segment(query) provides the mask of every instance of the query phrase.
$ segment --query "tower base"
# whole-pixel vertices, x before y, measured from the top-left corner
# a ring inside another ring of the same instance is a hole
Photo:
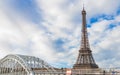
[[[74,64],[73,69],[97,69],[98,67],[98,65],[94,64]]]

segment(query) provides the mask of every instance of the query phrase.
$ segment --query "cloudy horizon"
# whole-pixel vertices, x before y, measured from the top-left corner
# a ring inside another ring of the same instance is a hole
[[[100,68],[120,67],[120,45],[120,0],[100,0],[99,2],[95,0],[84,0],[31,0],[1,0],[0,3],[0,59],[9,54],[15,54],[30,55],[38,57],[43,59],[50,64],[56,67],[69,67],[71,68],[76,61],[78,55],[78,51],[80,47],[81,35],[81,13],[83,5],[84,4],[85,9],[87,13],[87,26],[89,37],[90,46],[95,60],[96,64],[98,64]]]

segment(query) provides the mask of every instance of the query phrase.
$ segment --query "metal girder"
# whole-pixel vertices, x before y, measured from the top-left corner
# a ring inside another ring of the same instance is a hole
[[[40,69],[41,68],[46,68],[48,72],[54,72],[55,71],[53,67],[49,65],[47,64],[49,63],[47,63],[41,59],[33,56],[19,55],[16,54],[12,55],[8,55],[4,57],[4,58],[0,60],[0,74],[2,75],[3,72],[4,74],[7,73],[11,73],[11,75],[12,75],[12,72],[17,72],[18,74],[19,70],[21,72],[25,71],[23,72],[27,74],[24,75],[34,75],[33,70],[31,69],[35,68],[39,69],[38,68]]]

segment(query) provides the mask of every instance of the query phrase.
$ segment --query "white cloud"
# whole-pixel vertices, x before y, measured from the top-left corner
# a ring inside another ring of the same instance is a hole
[[[119,16],[115,16],[113,20],[105,20],[99,21],[95,23],[94,22],[91,28],[89,28],[90,36],[90,41],[92,45],[93,52],[95,55],[95,57],[98,61],[99,66],[103,68],[104,67],[108,68],[113,67],[118,67],[119,64],[120,66],[120,64],[117,63],[120,62],[118,56],[119,58],[119,54],[120,46],[119,48],[120,41],[119,37],[120,38],[119,32],[120,34],[120,26],[118,22],[119,22],[118,20]],[[109,28],[110,24],[115,24],[115,27],[111,28]]]
[[[120,1],[118,0],[113,0],[115,1],[111,0],[102,0],[98,1],[94,0],[87,1],[89,0],[84,0],[85,6],[85,7],[87,10],[89,15],[87,16],[96,16],[100,14],[103,14],[114,15],[119,7],[119,5]]]
[[[71,20],[74,16],[74,15],[79,13],[80,14],[81,14],[80,11],[83,2],[79,1],[77,1],[73,3],[65,3],[67,1],[62,2],[64,3],[63,4],[60,3],[63,1],[57,3],[53,1],[49,2],[43,1],[39,1],[38,3],[45,13],[44,19],[45,18],[44,24],[46,24],[46,27],[47,25],[49,31],[53,33],[56,38],[58,38],[62,36],[62,38],[65,38],[70,39],[70,42],[65,43],[64,47],[66,50],[70,50],[68,49],[70,46],[74,46],[79,42],[74,40],[78,39],[79,41],[80,37],[78,37],[78,36],[80,32],[80,28],[74,28],[75,26],[73,22]],[[99,22],[94,23],[90,29],[89,32],[90,30],[90,37],[93,37],[90,40],[90,42],[98,42],[98,44],[103,44],[100,46],[101,45],[95,45],[95,47],[92,46],[93,49],[96,48],[94,49],[98,49],[96,50],[92,50],[95,52],[93,53],[99,52],[100,49],[102,49],[101,46],[105,47],[107,47],[106,49],[108,48],[109,49],[107,46],[107,42],[109,44],[113,43],[111,41],[111,43],[106,40],[106,44],[103,40],[108,38],[109,37],[113,36],[114,35],[108,36],[107,35],[111,32],[113,32],[113,29],[112,31],[108,30],[105,30],[108,28],[109,24],[113,23],[113,20],[106,20],[103,19],[99,20]],[[113,13],[115,14],[119,5],[119,1],[117,0],[116,1],[110,0],[108,1],[102,0],[98,2],[94,1],[96,0],[89,1],[85,0],[87,1],[84,1],[85,7],[87,11],[87,16],[89,17],[87,18],[92,17],[96,15],[103,14],[112,15]],[[61,28],[69,29],[69,27],[71,27],[70,29],[72,32],[73,33],[69,35],[69,34],[66,34],[66,32],[62,31]],[[66,7],[62,8],[63,7],[59,5],[64,5],[65,4],[66,4]],[[77,50],[80,48],[75,48],[77,52]],[[69,60],[71,60],[72,57],[71,56]],[[114,4],[115,4],[115,6],[111,6]],[[70,35],[71,35],[73,36],[71,37]],[[75,54],[76,53],[72,54],[75,55]],[[94,11],[92,10],[95,9]],[[77,34],[76,36],[74,35]],[[103,42],[104,44],[101,43]],[[72,23],[72,27],[71,25]],[[78,27],[80,27],[79,25]],[[65,54],[64,52],[63,54]],[[104,64],[106,64],[105,62]]]
[[[80,44],[81,24],[81,18],[79,23],[74,22],[72,18],[76,18],[81,17],[82,3],[84,3],[79,0],[77,0],[73,2],[62,0],[52,0],[48,1],[44,0],[36,0],[36,2],[41,11],[38,9],[39,12],[42,12],[43,17],[43,21],[39,24],[37,25],[33,23],[28,21],[16,13],[9,9],[9,11],[7,6],[1,7],[0,12],[0,58],[10,53],[17,53],[29,55],[33,55],[42,58],[50,63],[55,64],[59,66],[63,63],[67,63],[67,66],[72,66],[75,62],[77,57]],[[101,19],[97,22],[93,23],[91,27],[88,30],[90,34],[89,39],[90,37],[90,42],[93,53],[95,56],[96,61],[100,67],[106,67],[111,66],[110,62],[114,62],[113,65],[118,64],[117,61],[119,54],[120,47],[119,46],[120,42],[119,35],[120,27],[118,22],[120,17],[115,15],[115,19],[111,20],[107,20],[100,18]],[[95,0],[87,1],[89,0],[84,0],[85,8],[87,11],[87,17],[88,19],[97,15],[104,14],[110,15],[108,14],[110,14],[114,16],[120,3],[119,0],[114,0],[116,1],[110,0],[100,0],[99,2]],[[63,46],[60,46],[64,48],[63,52],[58,52],[56,48],[52,45],[56,44],[53,42],[57,40],[58,39],[62,39],[64,42]],[[115,58],[109,58],[109,56],[105,62],[106,55],[104,54],[108,55],[110,50],[112,52],[116,51],[118,53],[113,57]],[[111,29],[107,29],[111,23],[117,24],[115,28]],[[46,28],[44,29],[38,26],[43,26]],[[4,11],[4,7],[7,8],[7,11]],[[104,52],[108,52],[108,53],[104,53]],[[75,16],[78,15],[80,16]],[[107,64],[110,63],[109,65]]]

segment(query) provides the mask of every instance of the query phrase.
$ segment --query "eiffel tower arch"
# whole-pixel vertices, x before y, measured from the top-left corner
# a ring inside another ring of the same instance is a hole
[[[81,13],[82,13],[82,28],[81,41],[81,47],[80,48],[78,57],[76,62],[73,66],[73,69],[91,69],[98,68],[98,65],[96,64],[92,55],[92,52],[90,48],[88,36],[87,32],[86,19],[86,11],[84,10],[84,6],[83,9]]]

